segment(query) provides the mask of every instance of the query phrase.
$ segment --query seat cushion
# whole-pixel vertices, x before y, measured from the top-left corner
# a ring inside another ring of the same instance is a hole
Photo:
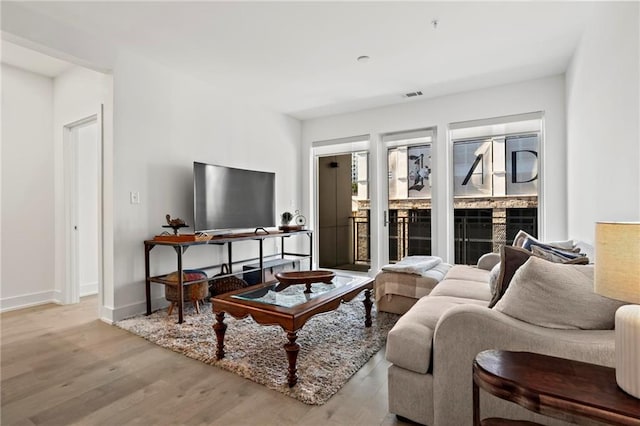
[[[490,271],[484,269],[480,269],[473,266],[465,265],[453,265],[449,270],[444,279],[455,279],[488,283]]]
[[[457,279],[445,279],[437,285],[431,293],[432,296],[447,296],[480,300],[488,302],[491,300],[491,294],[489,284],[488,282],[482,282]]]
[[[442,314],[450,308],[462,304],[475,304],[486,307],[487,301],[455,297],[430,295],[421,299],[404,315],[398,321],[388,334],[386,350],[386,359],[395,365],[422,374],[426,374],[429,368],[431,360],[433,335],[435,327]]]

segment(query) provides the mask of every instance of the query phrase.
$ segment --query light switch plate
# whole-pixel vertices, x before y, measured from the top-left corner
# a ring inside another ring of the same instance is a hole
[[[140,193],[136,191],[132,191],[131,193],[130,191],[130,203],[133,204],[140,204]]]

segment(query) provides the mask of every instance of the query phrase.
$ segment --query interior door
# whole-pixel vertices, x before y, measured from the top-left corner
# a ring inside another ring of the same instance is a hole
[[[100,256],[99,245],[100,216],[99,212],[100,182],[100,169],[101,157],[99,139],[99,129],[97,118],[93,116],[67,126],[68,144],[67,156],[68,173],[67,188],[68,200],[69,258],[68,281],[65,298],[65,303],[79,303],[80,297],[98,293],[100,272],[99,263]]]

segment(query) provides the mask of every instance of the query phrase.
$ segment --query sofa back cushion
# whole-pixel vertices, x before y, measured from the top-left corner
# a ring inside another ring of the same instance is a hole
[[[500,272],[496,281],[492,286],[492,297],[488,306],[490,308],[494,307],[498,301],[502,298],[510,284],[512,278],[518,269],[532,256],[537,256],[536,253],[530,251],[519,247],[503,246],[501,252]],[[585,264],[590,261],[584,255],[573,259],[558,260],[563,263],[574,264]]]
[[[593,291],[593,279],[594,269],[593,265],[582,265],[554,263],[532,256],[517,270],[503,296],[497,303],[494,309],[517,319],[540,326],[559,329],[579,329],[602,330],[613,329],[615,311],[625,303],[598,295]]]

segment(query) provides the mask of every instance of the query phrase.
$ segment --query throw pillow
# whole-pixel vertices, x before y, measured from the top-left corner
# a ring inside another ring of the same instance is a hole
[[[496,288],[499,276],[500,274],[501,264],[499,261],[491,270],[489,276],[489,283],[490,289],[492,296],[492,298],[496,291]]]
[[[495,285],[495,289],[492,293],[492,298],[487,307],[492,308],[504,294],[509,285],[510,282],[517,269],[527,261],[532,254],[532,253],[527,250],[517,247],[503,246],[501,250],[501,258],[499,275]]]
[[[594,269],[593,265],[559,264],[532,256],[514,275],[509,286],[504,295],[496,304],[495,309],[514,318],[533,324],[549,328],[568,329],[608,330],[614,327],[615,311],[625,303],[598,295],[593,291],[593,279]]]
[[[567,250],[559,249],[548,244],[541,243],[533,239],[525,239],[522,248],[529,250],[532,250],[532,247],[539,247],[547,251],[552,252],[571,259],[582,257],[583,255],[579,253],[575,252],[571,250]]]
[[[495,284],[495,288],[492,292],[492,298],[488,306],[490,308],[495,306],[505,293],[516,271],[532,256],[537,256],[534,252],[518,247],[506,246],[502,246],[501,253],[500,272],[497,280]],[[558,263],[577,264],[586,264],[590,261],[585,257],[581,256],[573,259],[560,260],[558,257]]]
[[[590,261],[590,263],[594,263],[595,257],[595,250],[594,246],[590,244],[583,241],[577,241],[575,247],[581,253],[585,254],[585,255]]]
[[[514,238],[512,246],[517,247],[522,247],[526,248],[527,241],[532,242],[543,244],[533,236],[522,230],[519,231]],[[548,246],[559,249],[567,251],[575,251],[575,245],[573,240],[567,240],[565,241],[557,241],[545,243]]]
[[[562,252],[557,250],[547,249],[536,245],[532,245],[530,249],[532,253],[536,256],[552,262],[559,263],[587,264],[589,263],[588,257],[582,255],[576,257],[568,256]]]

